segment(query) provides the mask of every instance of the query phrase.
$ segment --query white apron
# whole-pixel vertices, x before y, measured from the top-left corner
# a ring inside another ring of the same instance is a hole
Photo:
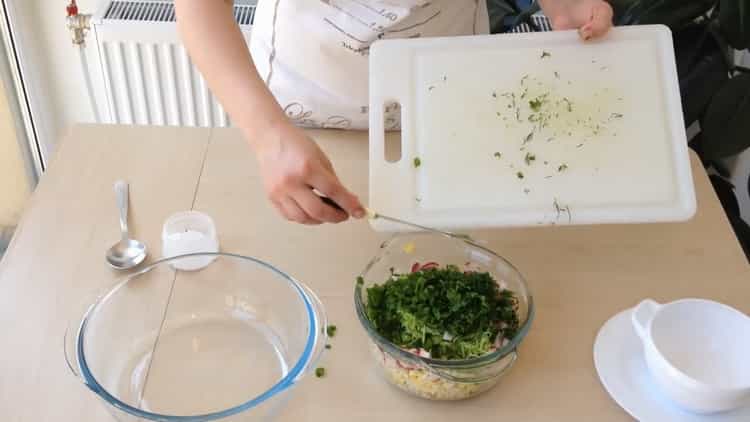
[[[485,0],[259,0],[251,37],[250,50],[257,69],[292,122],[305,127],[353,129],[366,129],[368,125],[368,57],[370,44],[379,39],[485,34],[489,32],[489,23]],[[399,123],[395,117],[390,120],[392,129]],[[390,115],[395,116],[400,114],[395,108]]]

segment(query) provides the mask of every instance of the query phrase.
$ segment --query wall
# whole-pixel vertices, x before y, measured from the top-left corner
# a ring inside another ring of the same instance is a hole
[[[65,7],[69,0],[7,0],[7,6],[14,19],[16,41],[21,44],[22,67],[30,89],[43,94],[33,106],[35,122],[42,142],[42,155],[47,161],[51,157],[57,142],[63,135],[67,126],[74,122],[93,122],[93,115],[86,96],[85,85],[76,48],[70,41],[70,35],[65,24]],[[99,0],[78,0],[79,10],[83,13],[93,13],[100,4]]]
[[[8,103],[5,87],[0,82],[0,237],[2,237],[3,227],[15,226],[19,218],[30,192],[29,180],[22,154],[15,130],[14,121]]]

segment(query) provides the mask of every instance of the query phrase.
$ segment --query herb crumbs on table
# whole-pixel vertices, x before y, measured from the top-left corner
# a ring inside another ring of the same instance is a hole
[[[540,59],[542,59],[546,58],[551,57],[551,54],[548,52],[547,51],[543,51],[540,57]]]
[[[333,347],[329,344],[326,344],[325,347],[325,349],[329,350]]]
[[[526,165],[530,165],[532,162],[536,160],[536,156],[535,155],[528,152],[527,152],[524,158]]]
[[[529,142],[533,139],[534,133],[533,129],[528,135],[527,134],[523,141],[523,144],[525,144]]]
[[[317,367],[315,370],[315,375],[317,378],[321,378],[325,376],[326,374],[326,369],[323,367]]]
[[[558,172],[561,172],[567,170],[568,168],[567,164],[564,164],[564,163],[559,166],[558,167]]]
[[[328,337],[335,337],[337,331],[337,327],[334,325],[328,325],[326,328],[326,333]]]
[[[611,118],[622,118],[623,116],[623,114],[619,113],[612,113],[611,116]]]
[[[559,74],[556,70],[554,73],[554,76],[559,79]]]
[[[524,176],[523,172],[520,171],[516,173],[517,178],[519,179],[523,179],[524,177]]]
[[[494,157],[499,159],[502,158],[502,153],[498,152],[495,152],[493,155]]]
[[[525,194],[529,194],[530,193],[530,189],[529,188],[525,188],[524,191]]]
[[[419,157],[415,157],[413,161],[414,168],[418,168],[422,165],[421,160]]]
[[[497,98],[497,96],[496,92],[493,91],[491,95],[492,95],[493,98]]]

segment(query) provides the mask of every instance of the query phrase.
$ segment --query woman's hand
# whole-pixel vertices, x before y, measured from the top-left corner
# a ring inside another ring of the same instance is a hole
[[[338,223],[346,220],[351,215],[358,219],[365,215],[365,211],[358,198],[344,187],[337,177],[330,161],[316,143],[301,130],[289,123],[285,122],[270,130],[256,148],[257,154],[266,191],[270,200],[283,216],[289,220],[304,224]],[[345,210],[338,210],[324,203],[313,189],[332,200]]]
[[[550,20],[554,30],[577,29],[582,39],[587,40],[603,36],[607,33],[612,26],[613,10],[609,3],[603,0],[539,0],[544,12]]]

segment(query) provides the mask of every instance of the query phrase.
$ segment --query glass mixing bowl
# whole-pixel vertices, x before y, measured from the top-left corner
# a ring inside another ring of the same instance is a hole
[[[285,401],[286,394],[300,379],[313,370],[324,349],[326,320],[322,304],[309,288],[273,266],[254,258],[222,253],[197,253],[161,260],[115,284],[89,304],[70,325],[65,336],[65,354],[69,367],[91,391],[98,395],[118,421],[253,421],[270,419]],[[177,270],[182,262],[200,259],[211,264],[195,271]]]
[[[357,284],[354,295],[356,312],[371,341],[371,350],[382,375],[392,384],[407,392],[420,397],[436,400],[459,400],[475,396],[493,387],[518,358],[517,348],[530,329],[534,313],[533,301],[523,277],[509,262],[493,252],[469,240],[430,233],[398,235],[382,244],[379,251],[362,273],[363,284]],[[488,272],[498,283],[500,287],[514,292],[518,300],[519,329],[514,338],[504,341],[496,350],[477,358],[462,360],[441,360],[428,358],[405,350],[381,336],[370,322],[366,314],[367,288],[374,284],[383,284],[393,273],[407,273],[425,263],[435,263],[441,266],[452,265],[467,271]]]

